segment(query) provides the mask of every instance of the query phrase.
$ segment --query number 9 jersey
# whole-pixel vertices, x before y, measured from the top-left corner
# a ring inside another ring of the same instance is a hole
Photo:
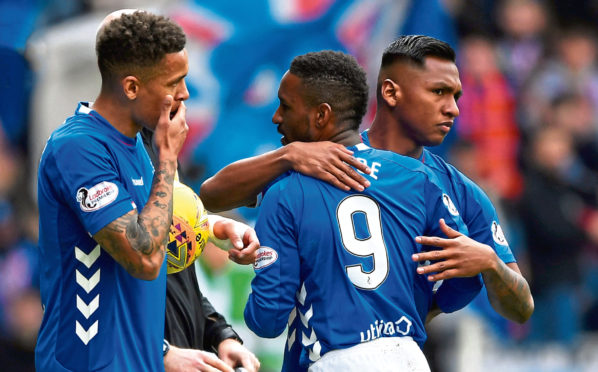
[[[432,173],[418,160],[361,145],[349,148],[359,160],[366,163],[373,170],[367,177],[372,185],[362,192],[343,191],[319,180],[293,172],[272,185],[264,196],[255,229],[262,245],[254,266],[256,275],[252,282],[252,291],[245,309],[245,320],[249,328],[261,337],[277,337],[289,325],[286,353],[293,348],[300,348],[299,361],[289,361],[285,354],[285,366],[306,368],[330,350],[346,348],[383,337],[412,337],[420,346],[426,338],[423,322],[416,308],[415,295],[421,296],[421,276],[416,273],[417,265],[411,258],[412,254],[422,251],[422,247],[414,241],[419,235],[444,236],[439,227],[439,219],[444,218],[451,227],[464,233],[468,232],[449,197],[437,184]],[[478,276],[459,280],[474,282],[466,286],[471,293],[467,302],[479,292],[482,280]],[[430,283],[427,295],[431,300],[434,288]]]

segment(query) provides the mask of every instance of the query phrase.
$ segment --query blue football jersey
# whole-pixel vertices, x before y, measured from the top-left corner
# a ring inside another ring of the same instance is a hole
[[[431,179],[431,175],[419,161],[385,151],[375,150],[361,144],[353,148],[355,156],[371,168],[371,186],[362,192],[345,192],[319,180],[293,172],[270,187],[263,199],[255,229],[262,244],[254,267],[256,275],[252,282],[252,291],[245,309],[245,320],[249,328],[261,337],[276,337],[290,324],[286,350],[297,349],[285,362],[286,371],[300,365],[303,369],[330,350],[345,348],[382,337],[410,336],[420,344],[426,339],[424,325],[414,301],[417,265],[410,257],[423,248],[413,240],[418,235],[442,234],[437,221],[443,217],[452,228],[468,233],[448,195]],[[479,277],[467,278],[477,285],[476,294],[482,286]]]
[[[462,173],[439,156],[424,148],[421,160],[428,169],[435,173],[442,189],[446,191],[461,213],[461,217],[467,226],[469,232],[468,236],[477,241],[488,245],[494,249],[498,257],[505,263],[517,262],[513,254],[502,230],[496,210],[488,196],[481,188]],[[364,144],[370,146],[367,129],[361,135]]]
[[[150,281],[135,279],[91,237],[109,223],[136,208],[142,209],[148,200],[153,177],[153,168],[140,136],[130,138],[120,133],[86,103],[80,103],[74,115],[70,117],[50,136],[41,158],[38,174],[38,198],[40,217],[40,233],[39,244],[42,302],[44,314],[36,348],[36,367],[38,371],[164,371],[162,348],[164,325],[166,278],[165,262],[157,279]]]

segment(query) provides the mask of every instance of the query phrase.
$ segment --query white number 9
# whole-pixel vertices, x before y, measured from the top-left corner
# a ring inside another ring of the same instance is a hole
[[[375,289],[383,283],[388,275],[389,267],[387,249],[383,238],[380,214],[380,209],[377,203],[369,197],[362,195],[353,195],[346,198],[340,202],[337,208],[337,219],[340,230],[341,239],[344,249],[356,256],[362,257],[373,256],[373,269],[369,272],[364,272],[362,264],[352,265],[347,265],[345,268],[348,276],[352,283],[358,288],[371,290]],[[356,213],[363,213],[365,216],[367,227],[369,231],[369,237],[362,239],[357,238],[353,218]]]

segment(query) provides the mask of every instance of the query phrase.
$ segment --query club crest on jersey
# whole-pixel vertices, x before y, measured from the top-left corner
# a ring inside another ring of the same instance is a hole
[[[76,199],[81,209],[85,212],[89,212],[97,210],[113,202],[118,197],[118,189],[117,185],[111,182],[103,181],[88,189],[84,187],[82,187],[77,190]]]
[[[502,245],[506,245],[508,244],[506,238],[502,229],[500,225],[495,221],[493,221],[492,224],[491,228],[493,239],[496,243]]]
[[[447,194],[443,194],[442,197],[443,203],[446,207],[451,215],[456,216],[460,215],[456,207],[453,203],[451,199]]]
[[[257,252],[257,257],[254,264],[254,270],[258,270],[268,266],[274,263],[278,258],[278,254],[273,248],[262,246]]]

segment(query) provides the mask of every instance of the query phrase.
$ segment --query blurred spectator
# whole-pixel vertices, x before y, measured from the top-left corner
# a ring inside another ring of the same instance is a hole
[[[528,131],[544,117],[550,104],[556,97],[565,93],[577,93],[588,97],[594,107],[598,107],[598,70],[596,62],[597,50],[596,38],[590,29],[574,27],[563,31],[559,36],[555,46],[556,52],[542,64],[539,69],[531,78],[528,85],[523,93],[523,120],[522,125],[524,130]]]
[[[590,25],[596,22],[598,15],[598,2],[595,0],[569,0],[565,1],[544,1],[550,6],[554,13],[559,15],[559,25],[567,25],[583,23]]]
[[[563,128],[555,126],[546,126],[535,132],[530,145],[526,171],[524,191],[520,202],[521,220],[524,225],[531,272],[531,285],[537,309],[532,317],[532,340],[545,342],[556,341],[572,346],[578,339],[581,328],[581,319],[579,298],[580,282],[580,261],[582,249],[587,241],[581,218],[588,212],[588,207],[572,185],[568,182],[565,173],[575,161],[573,140],[569,132]]]
[[[463,90],[464,94],[459,102],[460,114],[456,128],[459,138],[471,142],[475,148],[477,155],[476,161],[477,172],[488,187],[492,187],[500,197],[507,200],[516,198],[521,190],[521,178],[518,168],[519,133],[517,124],[515,120],[515,102],[512,90],[507,80],[498,67],[494,46],[489,39],[479,36],[469,36],[462,42],[459,60]]]
[[[480,34],[493,34],[495,29],[494,25],[495,19],[493,13],[494,7],[496,0],[442,0],[441,2],[445,4],[455,19],[457,30],[459,35]]]
[[[499,3],[497,15],[497,20],[501,35],[497,45],[500,65],[515,91],[516,95],[544,56],[549,22],[548,13],[541,1],[537,0],[505,0]]]
[[[576,152],[583,164],[583,165],[598,173],[598,121],[595,116],[598,112],[598,106],[593,105],[589,97],[576,93],[565,93],[555,98],[551,104],[551,108],[548,116],[545,121],[564,128],[572,135]]]

